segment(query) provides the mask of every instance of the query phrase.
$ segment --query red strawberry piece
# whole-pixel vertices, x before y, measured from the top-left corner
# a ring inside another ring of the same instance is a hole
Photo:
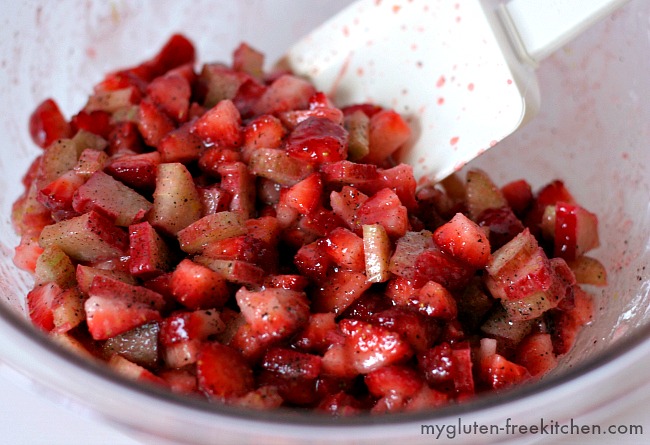
[[[209,396],[224,401],[241,396],[254,389],[254,379],[252,370],[241,355],[235,350],[227,346],[216,343],[205,343],[200,349],[196,366],[199,389]]]
[[[192,127],[192,123],[186,123],[164,136],[161,140],[157,147],[157,151],[161,154],[161,162],[178,162],[186,164],[199,158],[205,148],[201,139],[190,131]]]
[[[308,107],[309,99],[315,92],[314,86],[307,81],[296,76],[288,74],[283,74],[273,81],[273,82],[262,94],[252,108],[253,113],[257,115],[266,114],[272,114],[285,111],[297,109],[304,109]]]
[[[347,147],[348,135],[346,130],[340,125],[338,125],[327,119],[312,117],[300,123],[295,128],[289,135],[286,142],[286,149],[289,154],[294,157],[313,164],[321,164],[327,162],[335,162],[345,159],[347,155]]]
[[[35,144],[42,148],[47,148],[50,144],[56,140],[70,137],[71,133],[71,128],[59,108],[57,103],[51,99],[46,99],[37,106],[30,116],[29,121],[29,130],[31,137]]]
[[[365,261],[363,239],[344,227],[337,227],[329,233],[329,235],[319,241],[325,253],[338,265],[346,269],[358,272],[365,271]]]
[[[197,120],[193,122],[191,131],[195,134],[207,145],[215,145],[228,148],[237,147],[241,144],[242,135],[241,132],[241,117],[239,111],[231,100],[226,99],[217,103],[214,107],[210,109]]]
[[[442,251],[463,262],[477,269],[485,267],[491,258],[491,250],[488,238],[483,230],[474,222],[461,213],[457,213],[449,222],[437,228],[433,234],[433,239]]]
[[[159,107],[149,100],[145,99],[139,103],[137,120],[138,124],[138,128],[142,136],[144,141],[148,146],[157,147],[161,141],[165,136],[176,128],[175,124],[172,119],[165,114]]]
[[[398,238],[404,235],[409,228],[408,211],[401,203],[397,194],[393,191],[387,188],[379,191],[363,203],[357,214],[358,220],[361,225],[366,224],[379,224],[383,226],[387,233],[392,238]]]
[[[95,340],[103,340],[122,333],[151,321],[159,321],[161,317],[159,312],[165,304],[163,297],[159,294],[143,287],[131,285],[110,278],[97,276],[94,280],[89,292],[89,297],[84,304],[89,332]]]
[[[105,139],[108,139],[113,129],[113,125],[111,121],[111,114],[105,111],[100,110],[96,110],[91,112],[81,111],[72,117],[70,124],[73,133],[76,133],[80,130],[84,130],[99,136]]]
[[[186,307],[193,309],[208,308],[217,308],[223,306],[229,297],[229,290],[226,281],[221,275],[202,265],[195,263],[188,259],[184,259],[178,265],[172,274],[170,282],[170,289],[173,296],[182,304]]]
[[[312,298],[313,310],[317,312],[333,312],[339,315],[344,311],[367,290],[371,287],[371,283],[367,281],[364,273],[345,270],[340,270],[336,271],[332,269],[312,292]]]
[[[156,173],[158,165],[161,163],[161,155],[157,152],[149,152],[140,154],[126,155],[111,159],[110,164],[103,170],[108,174],[134,189],[146,192],[150,192],[154,190],[156,181]]]
[[[501,355],[495,353],[480,360],[479,368],[478,372],[481,380],[494,389],[500,389],[518,384],[530,378],[530,374],[526,368],[510,361]]]
[[[400,147],[406,143],[411,137],[411,131],[408,125],[399,114],[391,110],[382,110],[372,115],[370,119],[369,146],[369,154],[361,161],[367,163],[372,163],[380,165]]]
[[[191,92],[191,85],[187,78],[177,72],[173,71],[156,78],[147,86],[146,94],[151,101],[163,110],[166,114],[177,122],[185,122],[188,118],[189,107]]]
[[[546,333],[533,333],[522,340],[517,347],[515,355],[515,362],[525,367],[532,376],[543,375],[557,366],[557,359],[553,350],[553,342],[550,334]]]
[[[282,191],[279,203],[288,205],[302,214],[308,214],[312,212],[321,205],[323,190],[322,180],[319,173],[314,173],[291,187]]]
[[[501,191],[507,201],[509,206],[517,216],[523,216],[532,204],[533,200],[533,195],[531,186],[525,179],[520,179],[509,182],[501,187]]]

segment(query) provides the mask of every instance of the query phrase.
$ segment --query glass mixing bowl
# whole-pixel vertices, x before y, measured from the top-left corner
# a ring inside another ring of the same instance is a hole
[[[609,286],[592,290],[596,297],[596,320],[580,334],[577,344],[553,373],[536,383],[430,412],[336,420],[298,412],[253,412],[187,399],[121,379],[108,370],[63,351],[30,326],[23,312],[23,299],[30,286],[30,277],[13,267],[12,256],[18,241],[10,224],[11,204],[21,192],[20,179],[39,150],[30,142],[26,120],[35,105],[48,96],[57,100],[67,117],[82,106],[91,88],[106,71],[138,62],[153,54],[172,32],[182,31],[196,43],[201,61],[228,61],[232,50],[243,39],[266,53],[269,61],[275,60],[293,41],[350,1],[248,1],[206,0],[190,2],[156,1],[117,1],[14,2],[4,5],[0,41],[0,93],[6,108],[0,119],[0,184],[4,192],[0,197],[0,351],[0,361],[26,376],[41,393],[92,412],[152,443],[312,443],[431,443],[433,437],[421,434],[423,425],[477,424],[502,425],[510,417],[515,424],[534,424],[542,418],[559,422],[603,419],[615,402],[647,391],[649,380],[642,371],[650,367],[650,172],[650,107],[645,96],[650,89],[650,2],[636,0],[543,62],[538,71],[542,97],[541,112],[531,123],[471,164],[488,170],[498,183],[525,177],[536,187],[555,178],[562,178],[583,206],[599,214],[601,247],[593,254],[603,261],[609,272]],[[455,436],[453,443],[484,443],[503,440],[538,440],[536,436],[476,435]]]

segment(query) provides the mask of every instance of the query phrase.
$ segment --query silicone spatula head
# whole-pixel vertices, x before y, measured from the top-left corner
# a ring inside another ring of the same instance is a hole
[[[413,138],[394,155],[397,161],[411,164],[420,181],[437,181],[454,172],[516,130],[537,112],[539,104],[539,91],[534,72],[537,60],[526,51],[521,32],[504,2],[495,0],[361,0],[354,3],[292,47],[283,61],[293,71],[312,80],[319,89],[331,95],[338,105],[371,102],[393,108],[407,118],[413,129]],[[625,0],[567,0],[563,2],[531,0],[511,0],[514,16],[526,26],[525,19],[535,19],[535,8],[561,3],[583,3],[581,14],[561,26],[576,29],[577,22],[586,23],[594,16],[595,3],[621,3]],[[543,41],[557,46],[570,35],[564,30],[551,27]]]

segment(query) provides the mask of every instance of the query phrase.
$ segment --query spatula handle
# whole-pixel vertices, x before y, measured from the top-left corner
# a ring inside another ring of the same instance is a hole
[[[513,42],[523,59],[534,66],[543,59],[574,38],[591,25],[610,14],[616,9],[629,1],[627,0],[510,0],[502,5],[502,18]]]

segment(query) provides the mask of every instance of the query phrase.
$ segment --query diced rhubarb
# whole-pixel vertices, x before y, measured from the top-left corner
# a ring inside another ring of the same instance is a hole
[[[179,163],[164,163],[157,166],[156,186],[153,198],[153,205],[149,217],[149,222],[158,229],[171,235],[175,235],[181,230],[200,219],[202,214],[202,209],[200,197],[190,173],[184,165]]]
[[[113,279],[122,281],[128,284],[136,285],[136,280],[130,273],[118,270],[102,269],[95,267],[79,264],[76,268],[76,273],[75,273],[77,285],[83,296],[88,296],[94,279],[98,275]]]
[[[597,216],[578,205],[564,202],[557,202],[555,206],[554,249],[554,254],[567,260],[573,260],[587,252],[599,246],[598,225]]]
[[[182,250],[188,253],[200,253],[210,243],[232,237],[242,235],[245,231],[244,220],[239,213],[223,211],[218,213],[207,215],[197,220],[178,232],[178,239]]]
[[[567,261],[568,265],[574,273],[577,283],[582,284],[586,284],[598,286],[603,286],[607,285],[607,271],[604,265],[599,260],[585,255],[581,255],[572,261]]]
[[[466,178],[466,192],[467,208],[470,216],[475,222],[485,210],[504,207],[508,205],[508,202],[500,190],[488,175],[484,171],[477,169],[473,169],[468,172]]]
[[[54,282],[63,289],[71,287],[76,284],[76,276],[75,268],[70,258],[62,249],[57,246],[52,246],[45,249],[39,256],[35,266],[35,283],[36,285]]]
[[[93,174],[98,171],[103,170],[109,158],[106,152],[91,148],[83,150],[80,156],[78,162],[74,167],[74,171],[77,175],[86,180]]]
[[[258,176],[272,180],[282,185],[289,186],[296,184],[313,172],[313,168],[307,162],[291,156],[284,150],[268,148],[261,148],[252,152],[250,156],[248,167],[252,173]]]
[[[358,161],[368,155],[369,151],[370,127],[370,118],[360,110],[357,110],[356,112],[346,115],[344,119],[344,126],[349,134],[348,157],[351,161]]]
[[[117,354],[138,365],[148,368],[154,368],[158,365],[159,359],[159,349],[158,345],[159,341],[160,325],[156,322],[152,322],[135,328],[131,330],[110,338],[105,342],[102,348],[104,354],[109,357]]]
[[[383,226],[376,224],[371,225],[364,225],[362,226],[365,269],[367,281],[373,283],[386,282],[390,277],[390,272],[389,267],[392,247],[387,233]]]
[[[255,288],[261,286],[265,278],[265,273],[264,269],[246,261],[210,258],[204,255],[194,256],[194,261],[209,268],[223,276],[226,280],[230,282]]]
[[[86,213],[92,210],[101,214],[114,221],[116,225],[125,227],[143,220],[151,209],[152,205],[147,199],[111,176],[101,171],[97,171],[81,186],[75,192],[72,204],[74,209],[80,213]]]
[[[124,255],[128,248],[128,236],[126,232],[113,224],[110,220],[96,212],[92,211],[80,216],[71,218],[45,227],[41,233],[39,241],[40,245],[45,248],[53,246],[58,246],[71,258],[81,261],[95,261]]]
[[[241,43],[235,50],[233,53],[233,69],[236,71],[241,71],[257,78],[262,78],[264,65],[264,54],[251,47],[251,46],[245,43]]]

